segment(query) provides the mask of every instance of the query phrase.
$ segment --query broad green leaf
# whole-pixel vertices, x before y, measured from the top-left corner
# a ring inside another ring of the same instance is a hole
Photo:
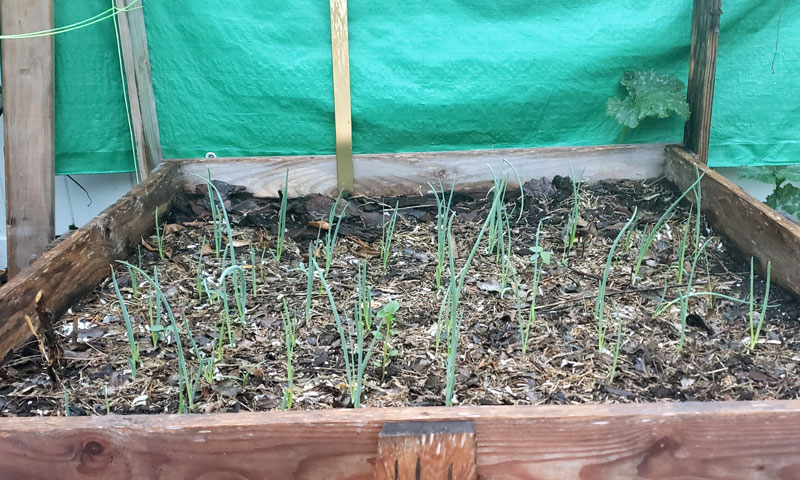
[[[551,258],[551,253],[553,252],[547,251],[542,251],[541,254],[542,261],[546,264],[550,264]]]
[[[675,113],[686,121],[689,117],[689,108],[684,91],[685,87],[684,83],[675,76],[660,74],[651,69],[646,71],[628,71],[623,74],[620,84],[628,90],[628,97],[621,99],[613,97],[607,100],[607,115],[613,117],[622,125],[628,128],[636,128],[642,119],[649,117],[665,118]]]
[[[774,209],[780,211],[785,212],[797,218],[800,216],[800,189],[789,182],[775,189],[775,191],[768,196],[765,203]]]
[[[399,304],[395,299],[382,307],[377,313],[378,317],[386,318],[395,315],[399,308]]]
[[[800,165],[779,165],[777,166],[743,167],[737,168],[737,173],[740,178],[744,178],[751,179],[770,184],[780,185],[785,181],[791,181],[800,182]]]

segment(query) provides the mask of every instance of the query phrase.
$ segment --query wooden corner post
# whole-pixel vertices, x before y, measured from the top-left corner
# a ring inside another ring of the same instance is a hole
[[[119,27],[120,43],[123,59],[131,118],[134,134],[136,154],[141,180],[145,179],[149,174],[162,160],[162,153],[149,55],[143,8],[136,8],[118,14],[117,18]],[[115,0],[117,9],[122,9],[132,2],[129,0]]]
[[[339,193],[353,193],[354,179],[354,173],[352,148],[351,100],[349,66],[349,57],[347,0],[330,0],[331,32],[335,124],[337,179]]]
[[[697,154],[701,163],[706,164],[708,160],[708,156],[716,66],[716,60],[718,48],[718,39],[720,31],[721,0],[694,0],[687,95],[691,115],[685,126],[684,139],[684,144],[687,149]]]
[[[54,236],[54,53],[53,36],[2,40],[2,65],[5,150],[7,249],[9,278],[17,274],[43,252]],[[48,30],[54,28],[54,11],[53,0],[1,0],[0,5],[0,31],[4,34],[17,34]]]
[[[477,445],[473,421],[411,421],[385,424],[379,436],[378,451],[375,474],[375,480],[419,480],[423,479],[472,480],[476,479]]]

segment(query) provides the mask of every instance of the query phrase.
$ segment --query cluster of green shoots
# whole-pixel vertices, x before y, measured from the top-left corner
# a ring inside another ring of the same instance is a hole
[[[455,265],[456,249],[455,241],[450,230],[447,236],[449,243],[448,253],[449,269],[449,285],[444,295],[440,312],[436,338],[437,350],[440,337],[444,334],[447,339],[446,377],[445,402],[447,406],[452,406],[456,379],[455,371],[458,353],[458,345],[461,328],[462,314],[459,309],[461,296],[466,278],[473,260],[478,250],[484,235],[489,231],[492,219],[496,219],[496,209],[501,207],[497,202],[493,202],[488,215],[464,264],[458,272]],[[452,228],[452,219],[448,223]]]
[[[289,170],[287,169],[285,177],[284,188],[282,192],[279,212],[275,257],[276,262],[279,262],[285,245],[286,223],[287,208],[288,202],[288,190]]]
[[[391,245],[394,234],[397,219],[399,202],[395,202],[397,203],[392,211],[388,221],[385,220],[386,212],[383,212],[382,219],[381,254],[381,260],[383,271],[386,274],[389,259],[391,254]]]
[[[222,307],[216,344],[212,344],[212,355],[205,357],[194,342],[187,317],[182,327],[199,366],[193,370],[187,363],[181,339],[181,330],[159,282],[159,271],[155,267],[151,277],[141,267],[141,254],[139,267],[124,261],[120,262],[130,274],[133,294],[138,297],[140,277],[148,287],[148,315],[149,331],[154,347],[163,335],[170,335],[174,340],[178,362],[179,384],[179,412],[191,411],[194,407],[194,397],[201,377],[211,384],[214,379],[215,364],[222,359],[224,341],[233,346],[235,342],[231,321],[232,313],[229,299],[233,299],[236,317],[241,324],[246,324],[247,302],[247,276],[243,267],[237,264],[231,225],[220,192],[208,177],[208,179],[201,177],[207,184],[214,232],[213,236],[216,255],[221,261],[222,272],[215,282],[204,277],[203,264],[206,242],[204,238],[199,250],[195,281],[198,298],[206,297],[211,305],[219,301]],[[122,314],[130,351],[128,363],[134,379],[139,365],[139,347],[135,337],[129,311],[112,267],[112,281]],[[157,208],[155,214],[159,258],[164,258],[163,233],[159,220],[159,213]],[[254,294],[256,293],[255,253],[251,246],[250,253],[253,272],[251,280]],[[223,237],[227,236],[227,244],[222,249]],[[161,322],[165,316],[168,321],[166,326]]]
[[[185,357],[180,336],[180,329],[167,299],[162,290],[157,278],[151,277],[142,269],[127,262],[118,262],[134,271],[148,283],[152,295],[160,307],[159,312],[165,313],[169,321],[169,325],[163,329],[168,334],[172,336],[175,342],[176,351],[179,367],[179,412],[185,412],[194,408],[194,397],[202,369],[198,369],[194,373],[188,365]],[[133,334],[130,318],[112,267],[112,280],[120,305],[126,327],[131,355],[129,362],[133,378],[139,360],[138,355],[139,349]],[[184,325],[185,330],[193,345],[194,344],[187,319]]]
[[[290,315],[289,308],[285,298],[283,301],[283,310],[281,315],[284,332],[284,342],[286,350],[286,357],[287,385],[283,393],[281,408],[285,410],[291,409],[293,400],[294,380],[294,370],[293,366],[294,352],[296,345],[295,331],[296,327],[296,321],[292,315]]]
[[[455,185],[455,181],[451,186],[449,197],[446,197],[444,189],[440,182],[438,191],[431,183],[427,183],[434,195],[437,207],[436,226],[437,253],[436,258],[437,261],[434,275],[436,288],[437,292],[441,287],[441,280],[444,269],[447,252],[448,240],[448,234],[450,231],[452,221],[454,217],[450,215],[450,209]]]
[[[332,205],[329,212],[326,232],[322,246],[322,251],[325,258],[325,262],[324,275],[327,277],[332,263],[334,251],[337,242],[339,229],[343,218],[350,204],[349,200],[345,205],[341,212],[341,214],[337,215],[337,210],[341,200],[341,192]],[[319,242],[322,228],[319,229],[317,241]]]
[[[354,408],[360,407],[363,390],[364,374],[375,346],[380,336],[373,333],[370,342],[366,338],[369,331],[366,327],[364,312],[365,306],[362,301],[363,294],[359,294],[354,306],[354,316],[353,321],[346,325],[337,308],[333,294],[327,281],[313,255],[309,258],[310,268],[315,271],[329,300],[336,327],[339,334],[345,365],[345,376],[351,402]],[[366,269],[359,268],[359,285],[366,285]],[[380,331],[381,324],[375,324],[376,330]]]
[[[580,214],[580,193],[583,181],[582,180],[582,175],[580,178],[576,178],[570,166],[570,177],[573,195],[573,205],[570,211],[564,233],[564,240],[565,244],[564,251],[564,257],[567,257],[577,238],[577,231]]]

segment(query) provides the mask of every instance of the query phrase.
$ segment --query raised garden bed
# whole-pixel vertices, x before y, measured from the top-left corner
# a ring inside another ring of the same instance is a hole
[[[771,287],[762,333],[751,347],[749,300],[750,266],[704,223],[692,217],[688,201],[678,205],[658,231],[634,282],[633,269],[645,238],[681,193],[664,179],[608,180],[579,185],[577,207],[572,182],[566,177],[526,179],[523,189],[505,191],[509,230],[504,253],[490,251],[485,233],[465,278],[459,313],[462,317],[455,354],[454,405],[521,405],[655,401],[793,399],[799,395],[795,372],[800,359],[800,343],[796,342],[800,305],[778,287]],[[50,378],[42,368],[37,341],[12,356],[1,369],[7,385],[0,393],[3,415],[43,415],[86,414],[268,411],[281,408],[289,392],[284,314],[296,326],[292,386],[293,410],[353,407],[339,331],[318,273],[308,297],[306,272],[310,244],[317,262],[325,266],[324,242],[335,198],[319,195],[292,198],[287,202],[286,242],[279,260],[275,258],[280,199],[256,199],[244,187],[215,182],[231,222],[236,262],[243,267],[246,305],[240,317],[230,282],[219,281],[229,263],[225,231],[217,255],[207,184],[188,176],[187,193],[178,196],[169,215],[160,214],[158,234],[150,231],[127,261],[156,277],[179,326],[180,344],[196,394],[190,403],[180,384],[179,350],[164,307],[158,305],[154,284],[124,265],[116,265],[116,279],[129,316],[139,360],[134,372],[129,364],[131,349],[114,283],[108,278],[53,325],[56,343],[44,348],[59,352]],[[366,361],[362,407],[434,406],[446,403],[449,343],[443,301],[451,274],[443,272],[437,289],[437,203],[431,194],[396,199],[360,197],[338,203],[339,235],[326,276],[347,337],[356,335],[354,314],[359,268],[364,266],[371,295],[364,350],[375,340],[372,356]],[[456,269],[460,271],[485,222],[494,194],[455,194],[451,204]],[[596,302],[610,247],[636,208],[640,219],[618,245],[609,270],[604,319],[597,319]],[[399,205],[396,228],[384,271],[381,240],[395,204]],[[377,312],[391,301],[399,304],[388,338]],[[757,325],[767,283],[756,274],[753,322]],[[678,303],[662,308],[690,290],[728,296],[689,298],[685,318]],[[571,218],[577,218],[577,230],[571,249],[566,245]],[[532,261],[539,227],[538,246],[551,258]],[[605,346],[599,347],[598,321],[605,328]],[[225,290],[228,305],[211,293]],[[500,175],[515,176],[509,167]]]
[[[467,172],[452,205],[459,219],[453,226],[458,252],[469,250],[487,209],[484,193],[491,178],[486,163],[501,171],[503,158],[515,159],[524,180],[568,174],[569,167],[546,159],[568,157],[574,170],[587,172],[579,211],[592,228],[564,259],[561,229],[572,205],[568,180],[547,193],[548,182],[531,182],[521,221],[512,221],[515,266],[521,278],[531,275],[529,251],[538,220],[547,215],[540,241],[560,262],[545,267],[527,354],[521,355],[515,296],[497,293],[498,266],[482,244],[464,289],[464,317],[456,371],[455,401],[461,405],[512,404],[517,406],[396,409],[209,415],[194,424],[169,415],[143,420],[64,419],[45,424],[5,419],[0,449],[11,454],[47,438],[46,447],[77,452],[56,460],[74,471],[113,475],[122,457],[130,473],[152,470],[143,450],[123,450],[131,438],[210,441],[215,453],[204,450],[219,472],[240,472],[241,452],[280,451],[298,461],[276,463],[262,471],[314,479],[316,469],[334,468],[358,478],[374,471],[376,441],[383,446],[391,436],[376,437],[381,425],[392,421],[470,419],[474,424],[478,472],[500,475],[507,459],[522,465],[517,475],[541,471],[543,478],[560,478],[561,461],[550,460],[531,435],[514,454],[499,453],[495,435],[503,425],[564,432],[564,442],[622,434],[631,444],[629,469],[664,459],[663,469],[685,454],[701,460],[679,471],[702,474],[711,458],[743,461],[741,468],[772,472],[793,467],[797,452],[793,446],[766,452],[771,467],[686,446],[697,427],[710,432],[736,431],[730,452],[754,443],[742,440],[741,431],[790,446],[798,419],[796,401],[672,406],[569,406],[569,412],[524,404],[601,402],[622,403],[657,400],[794,399],[796,303],[774,284],[761,341],[750,352],[742,340],[749,335],[748,308],[729,301],[692,301],[684,348],[679,350],[679,317],[673,309],[654,319],[650,316],[662,293],[664,280],[675,279],[675,243],[684,229],[688,202],[683,205],[655,244],[636,285],[630,284],[630,263],[644,224],[633,233],[630,250],[619,246],[609,286],[609,333],[605,350],[598,350],[592,313],[597,285],[610,244],[636,205],[651,224],[679,193],[703,174],[703,241],[718,232],[723,243],[709,250],[709,270],[713,291],[741,299],[749,296],[749,254],[760,272],[770,261],[772,282],[792,290],[797,272],[787,260],[797,253],[798,227],[746,195],[677,147],[645,146],[505,152],[477,155],[459,167]],[[305,197],[313,191],[331,192],[324,182],[311,188],[302,171],[330,160],[313,158],[261,163],[255,161],[169,164],[97,219],[45,254],[31,269],[6,284],[0,303],[6,314],[4,348],[15,348],[11,339],[31,336],[24,314],[41,334],[41,319],[55,318],[73,307],[53,329],[65,353],[55,371],[65,384],[72,415],[118,413],[178,411],[175,346],[164,338],[153,348],[140,320],[135,320],[142,355],[136,380],[126,370],[128,354],[117,306],[106,278],[113,259],[128,258],[144,240],[151,248],[156,205],[171,225],[164,244],[173,257],[165,260],[143,247],[142,267],[159,266],[159,278],[179,318],[191,319],[198,348],[207,350],[217,336],[220,305],[206,306],[193,293],[198,244],[209,224],[203,221],[204,197],[191,197],[200,180],[189,174],[210,166],[213,177],[244,185],[249,192],[279,191],[287,167],[301,180],[289,203],[287,247],[279,264],[265,256],[263,282],[257,253],[258,294],[249,294],[246,326],[233,325],[237,347],[225,345],[212,382],[201,381],[193,412],[278,409],[286,380],[279,310],[284,297],[300,322],[304,319],[302,272],[294,270],[316,230],[307,223],[325,213],[330,197]],[[414,179],[391,192],[405,201],[386,275],[375,257],[382,198],[373,191],[354,201],[341,229],[341,238],[329,276],[339,309],[351,318],[356,260],[368,261],[375,311],[392,298],[401,302],[390,347],[398,350],[381,382],[376,353],[367,370],[364,406],[443,405],[444,346],[437,355],[433,335],[442,293],[434,290],[431,276],[435,245],[430,206]],[[310,321],[297,327],[295,409],[349,406],[341,368],[342,358],[328,303],[315,284]],[[4,366],[6,414],[64,414],[65,391],[48,385],[49,377],[39,369],[41,356],[18,350]],[[232,218],[262,218],[269,227],[276,200],[249,200],[243,195],[230,195]],[[424,167],[409,166],[409,157],[355,159],[388,165],[373,183],[383,185],[406,170],[408,178],[431,178]],[[232,228],[247,266],[250,244],[272,248],[274,232],[240,223]],[[594,445],[592,458],[565,457],[575,472],[614,465],[616,456]],[[141,282],[138,297],[127,286],[122,289],[134,318],[143,316],[149,286]],[[168,453],[177,472],[196,472],[186,456],[197,454],[196,446]],[[618,318],[623,318],[622,341],[614,382],[609,380]],[[257,435],[262,443],[248,450],[231,437],[233,430]],[[523,319],[530,306],[530,279],[520,282]],[[701,259],[696,289],[708,289],[705,259]],[[212,253],[202,266],[209,278],[220,275]],[[294,437],[286,433],[283,421],[305,423]],[[433,166],[445,184],[459,175]],[[72,321],[78,322],[78,342],[70,342]],[[325,437],[301,445],[294,440],[317,437],[321,427]],[[518,204],[513,184],[508,191],[508,205]],[[196,365],[192,347],[183,345],[190,365]],[[597,168],[596,157],[608,158],[609,169]],[[758,280],[753,287],[759,300],[766,285]],[[308,452],[328,452],[309,463]],[[621,173],[614,163],[638,166]],[[762,431],[779,417],[780,428]],[[732,208],[749,214],[729,218]],[[130,275],[118,266],[119,281]],[[655,180],[663,170],[670,182]],[[678,294],[668,288],[667,300]]]

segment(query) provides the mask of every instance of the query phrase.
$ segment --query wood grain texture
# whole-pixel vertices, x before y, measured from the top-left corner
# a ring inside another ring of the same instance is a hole
[[[54,236],[54,164],[55,154],[54,131],[54,46],[52,37],[2,40],[3,111],[4,115],[6,191],[6,212],[8,264],[9,279],[16,275],[42,253]],[[52,29],[54,25],[54,13],[53,0],[3,0],[0,4],[0,31],[4,34],[17,34]]]
[[[119,33],[120,47],[122,53],[130,114],[134,140],[138,175],[139,180],[145,180],[150,173],[151,168],[147,160],[147,156],[143,128],[143,123],[138,89],[136,81],[135,68],[132,49],[131,35],[127,13],[122,12],[117,15]],[[123,8],[127,5],[127,0],[115,0],[116,8]]]
[[[0,361],[12,350],[22,345],[32,335],[24,320],[24,315],[30,315],[38,332],[39,328],[36,312],[35,296],[39,290],[44,291],[40,308],[57,318],[76,301],[96,287],[109,273],[109,265],[117,259],[122,259],[131,252],[142,236],[150,233],[154,227],[154,211],[157,206],[161,212],[167,211],[179,186],[176,166],[170,164],[161,168],[86,225],[73,233],[66,239],[44,254],[34,263],[0,288]]]
[[[491,165],[497,173],[507,172],[511,189],[517,187],[517,177],[503,161],[510,161],[518,171],[523,182],[533,178],[569,175],[571,167],[577,176],[583,171],[584,180],[591,181],[606,179],[643,179],[662,176],[665,144],[640,144],[585,147],[540,148],[355,155],[354,160],[358,176],[355,180],[355,189],[359,195],[374,196],[390,196],[422,194],[429,190],[427,182],[437,185],[440,180],[447,188],[453,180],[458,191],[486,191],[491,185],[491,172],[487,165]],[[263,157],[179,160],[185,184],[191,186],[198,184],[198,179],[190,174],[205,176],[210,168],[212,178],[247,187],[248,191],[258,197],[277,197],[278,190],[283,188],[286,168],[290,169],[289,196],[301,196],[317,192],[336,196],[336,159],[331,156],[296,156],[292,157]]]
[[[718,40],[720,32],[721,0],[694,0],[691,40],[689,74],[687,92],[687,97],[691,114],[689,120],[685,125],[684,144],[689,151],[696,152],[701,163],[707,163],[709,146],[718,44]]]
[[[138,161],[140,165],[140,172],[143,172],[142,179],[163,160],[155,99],[145,24],[145,10],[147,2],[142,0],[142,7],[118,15],[120,38],[129,97]],[[121,8],[130,3],[130,0],[115,0],[117,8]]]
[[[386,423],[379,436],[375,474],[375,480],[413,480],[432,479],[455,480],[476,480],[476,458],[477,448],[475,431],[473,421],[461,421],[418,421]]]
[[[0,420],[0,471],[9,478],[50,478],[58,471],[58,478],[171,479],[373,479],[379,434],[385,422],[455,420],[473,420],[478,441],[477,474],[483,480],[536,479],[540,480],[659,479],[796,479],[800,473],[800,401],[775,401],[769,402],[671,403],[632,405],[598,405],[436,408],[402,408],[169,416],[7,418]]]
[[[335,121],[336,159],[338,186],[339,192],[354,193],[354,169],[352,147],[351,95],[350,86],[348,29],[347,0],[330,0],[331,35]]]
[[[800,268],[797,263],[800,258],[800,227],[766,205],[751,196],[721,175],[706,167],[697,156],[680,147],[668,147],[665,169],[667,178],[682,190],[688,188],[696,179],[697,172],[706,173],[702,181],[702,210],[717,232],[725,236],[727,243],[739,251],[747,258],[751,256],[756,259],[760,271],[764,274],[768,260],[772,263],[772,280],[800,297]],[[686,198],[694,199],[691,194]]]

